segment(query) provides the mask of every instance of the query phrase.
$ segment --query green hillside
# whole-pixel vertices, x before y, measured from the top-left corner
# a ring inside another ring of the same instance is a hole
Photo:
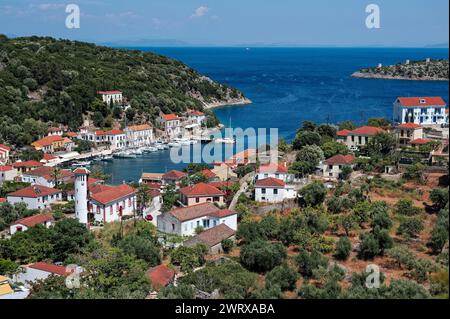
[[[28,144],[45,130],[49,123],[67,125],[75,131],[83,122],[81,114],[90,114],[98,126],[110,126],[114,120],[119,120],[125,116],[112,106],[105,106],[97,101],[96,91],[104,90],[121,89],[133,108],[125,114],[128,122],[153,121],[160,111],[180,113],[188,108],[203,110],[203,102],[225,102],[229,100],[243,98],[242,94],[238,91],[210,80],[182,63],[157,54],[120,49],[114,49],[81,42],[54,39],[47,37],[33,37],[9,39],[0,34],[0,141],[19,146]]]

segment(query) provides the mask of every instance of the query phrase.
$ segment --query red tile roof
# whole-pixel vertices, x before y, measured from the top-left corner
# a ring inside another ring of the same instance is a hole
[[[3,166],[0,166],[0,171],[6,172],[4,171],[10,171],[14,169],[13,166],[7,165]]]
[[[73,138],[78,136],[77,133],[73,132],[67,132],[65,135],[69,136],[67,137],[72,137]]]
[[[187,207],[184,207],[171,210],[169,213],[171,215],[181,222],[183,222],[202,217],[207,216],[221,210],[213,204],[209,202],[204,203]]]
[[[125,133],[121,130],[115,129],[108,131],[105,132],[106,135],[120,135]]]
[[[234,183],[230,181],[214,181],[216,182],[211,182],[207,184],[215,187],[219,189],[227,188],[231,187]]]
[[[336,133],[338,135],[336,136],[347,137],[351,131],[346,129],[339,131]]]
[[[81,167],[76,169],[72,172],[75,174],[85,175],[90,174],[90,171],[85,168],[81,168]]]
[[[39,262],[26,266],[29,268],[31,268],[43,271],[57,275],[64,276],[68,276],[71,272],[64,266],[56,265],[43,262]]]
[[[424,145],[429,143],[432,142],[431,140],[427,139],[419,138],[421,139],[417,139],[409,142],[411,143],[409,144],[416,145]]]
[[[170,121],[177,120],[180,118],[175,114],[162,114],[161,117],[166,121]]]
[[[203,112],[199,111],[192,111],[188,114],[194,116],[204,116],[205,114]]]
[[[0,203],[4,203],[8,201],[7,200],[6,198],[0,198]]]
[[[180,191],[183,195],[188,197],[195,196],[211,196],[216,195],[220,196],[225,194],[217,188],[213,186],[203,183],[199,183],[194,185],[182,188]]]
[[[350,132],[349,135],[358,135],[356,136],[362,135],[373,136],[378,134],[384,132],[384,130],[380,128],[376,127],[366,126],[362,126],[364,127],[360,127]]]
[[[197,235],[190,239],[184,242],[184,246],[193,246],[200,243],[206,244],[209,248],[219,244],[224,240],[229,238],[235,235],[235,231],[223,223],[216,226],[206,230]]]
[[[13,167],[17,168],[22,167],[27,167],[29,168],[34,167],[38,167],[43,166],[43,164],[37,161],[31,160],[28,161],[20,162],[13,163]]]
[[[30,186],[11,193],[7,194],[8,197],[21,197],[36,198],[44,196],[52,195],[61,193],[63,191],[53,188],[51,188],[40,185],[35,184],[35,185]]]
[[[261,179],[256,181],[255,184],[256,187],[269,187],[280,188],[285,186],[285,182],[279,179],[273,178],[267,178],[265,179]]]
[[[51,132],[56,132],[63,131],[63,129],[58,127],[52,127],[48,128],[48,131]]]
[[[109,91],[97,91],[97,94],[102,95],[118,94],[121,94],[122,92],[118,90],[113,90]]]
[[[173,280],[175,276],[175,271],[171,269],[165,265],[159,265],[157,266],[149,269],[146,273],[147,277],[150,279],[153,289],[158,290],[170,284]]]
[[[35,176],[44,178],[47,180],[54,180],[55,178],[54,173],[55,175],[55,169],[56,168],[52,167],[43,166],[29,171],[25,173],[24,174],[24,175],[31,176]],[[66,170],[60,170],[57,177],[59,179],[67,179],[73,177],[74,174],[69,170],[65,169]]]
[[[425,106],[445,106],[446,104],[442,97],[399,97],[397,100],[400,105],[408,107]]]
[[[47,153],[46,152],[43,156],[42,160],[48,161],[53,160],[59,158],[57,157]]]
[[[152,127],[148,124],[142,124],[140,125],[136,125],[128,126],[127,128],[132,131],[137,131],[150,130]]]
[[[403,123],[405,124],[401,124],[397,127],[399,128],[408,129],[415,129],[422,128],[422,126],[418,124],[414,123]]]
[[[130,196],[134,194],[136,190],[132,187],[126,184],[121,184],[123,185],[116,186],[106,190],[91,195],[91,199],[92,199],[104,205],[117,201]]]
[[[183,172],[175,170],[172,170],[168,172],[164,174],[163,174],[162,178],[168,180],[180,180],[184,177],[188,175],[187,174]]]
[[[215,173],[208,169],[205,169],[201,171],[201,174],[205,177],[209,179],[217,177],[217,175]]]
[[[219,218],[221,218],[229,216],[236,215],[237,213],[237,212],[229,210],[230,209],[222,209],[224,210],[219,210],[210,214],[209,215],[209,216]]]
[[[260,166],[258,170],[258,173],[280,173],[285,174],[288,172],[288,168],[286,164],[287,163],[278,164],[272,163],[268,163],[270,164],[265,164]]]
[[[91,194],[95,194],[109,190],[113,188],[113,186],[111,186],[100,184],[94,184],[92,185],[87,185],[89,186],[88,189]]]
[[[352,155],[342,155],[338,154],[340,155],[336,155],[330,158],[325,161],[325,164],[330,165],[349,165],[353,163],[355,159],[356,158]]]
[[[11,149],[11,148],[3,144],[0,144],[0,149],[7,150],[5,151],[10,151]]]
[[[43,214],[39,214],[24,218],[18,220],[13,223],[13,225],[20,224],[28,227],[32,227],[36,225],[41,224],[45,222],[52,221],[54,220],[53,215],[50,213],[47,213]]]
[[[34,145],[41,146],[47,146],[51,145],[55,142],[57,142],[65,139],[61,136],[57,135],[53,135],[51,136],[47,136],[32,143],[33,147]]]

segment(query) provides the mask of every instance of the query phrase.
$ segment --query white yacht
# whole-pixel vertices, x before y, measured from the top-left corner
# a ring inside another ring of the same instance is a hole
[[[228,144],[235,144],[235,142],[234,138],[227,137],[225,138],[218,138],[214,140],[215,143]]]

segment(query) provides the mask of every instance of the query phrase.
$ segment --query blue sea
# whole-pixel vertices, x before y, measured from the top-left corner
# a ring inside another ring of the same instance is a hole
[[[403,81],[358,79],[350,77],[352,73],[364,67],[374,66],[378,64],[389,65],[409,60],[448,58],[448,49],[349,48],[137,48],[144,51],[149,51],[168,56],[183,62],[214,80],[237,88],[253,101],[252,105],[224,107],[213,110],[225,126],[248,128],[278,128],[280,136],[291,141],[303,121],[308,120],[320,123],[337,123],[347,120],[360,124],[366,123],[368,118],[375,117],[392,118],[392,105],[397,96],[441,96],[448,102],[449,91],[448,82],[428,81]],[[168,152],[150,154],[138,159],[121,159],[105,165],[105,171],[112,175],[111,183],[119,183],[125,180],[138,180],[142,172],[162,172],[172,169],[182,169],[184,164],[175,164],[170,161]]]

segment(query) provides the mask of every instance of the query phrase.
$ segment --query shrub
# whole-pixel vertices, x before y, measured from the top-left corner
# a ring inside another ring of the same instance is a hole
[[[321,183],[317,181],[309,185],[308,185],[301,190],[300,193],[303,197],[304,200],[307,206],[308,205],[314,207],[319,205],[323,203],[325,199],[327,191],[326,190],[325,186]]]
[[[397,231],[398,234],[409,238],[413,238],[417,236],[420,232],[422,232],[424,228],[422,220],[418,218],[406,218],[401,221],[401,222]]]
[[[272,270],[266,275],[266,287],[269,288],[275,286],[279,286],[282,291],[291,290],[295,288],[296,281],[298,277],[297,272],[293,269],[286,265],[281,265],[276,267]]]
[[[222,248],[225,253],[229,253],[234,247],[235,246],[235,242],[231,239],[226,239],[221,242]]]
[[[337,241],[335,251],[335,258],[342,260],[347,260],[352,250],[352,246],[351,242],[348,237],[342,237]]]
[[[359,255],[362,259],[372,259],[376,256],[380,254],[381,251],[378,240],[376,239],[374,235],[369,233],[370,234],[362,234],[360,238],[361,241]]]
[[[258,240],[259,241],[252,242],[242,246],[240,256],[241,263],[247,268],[252,271],[260,272],[264,272],[272,270],[276,266],[280,265],[287,256],[287,252],[286,248],[282,245],[278,243],[271,243],[266,241]]]
[[[313,271],[318,268],[321,267],[327,268],[328,264],[328,258],[323,255],[317,251],[308,252],[303,250],[294,258],[298,266],[300,272],[303,276],[308,278],[313,276]]]
[[[449,201],[449,194],[448,189],[433,189],[430,193],[430,198],[433,203],[433,204],[438,210],[442,209],[446,206]]]

